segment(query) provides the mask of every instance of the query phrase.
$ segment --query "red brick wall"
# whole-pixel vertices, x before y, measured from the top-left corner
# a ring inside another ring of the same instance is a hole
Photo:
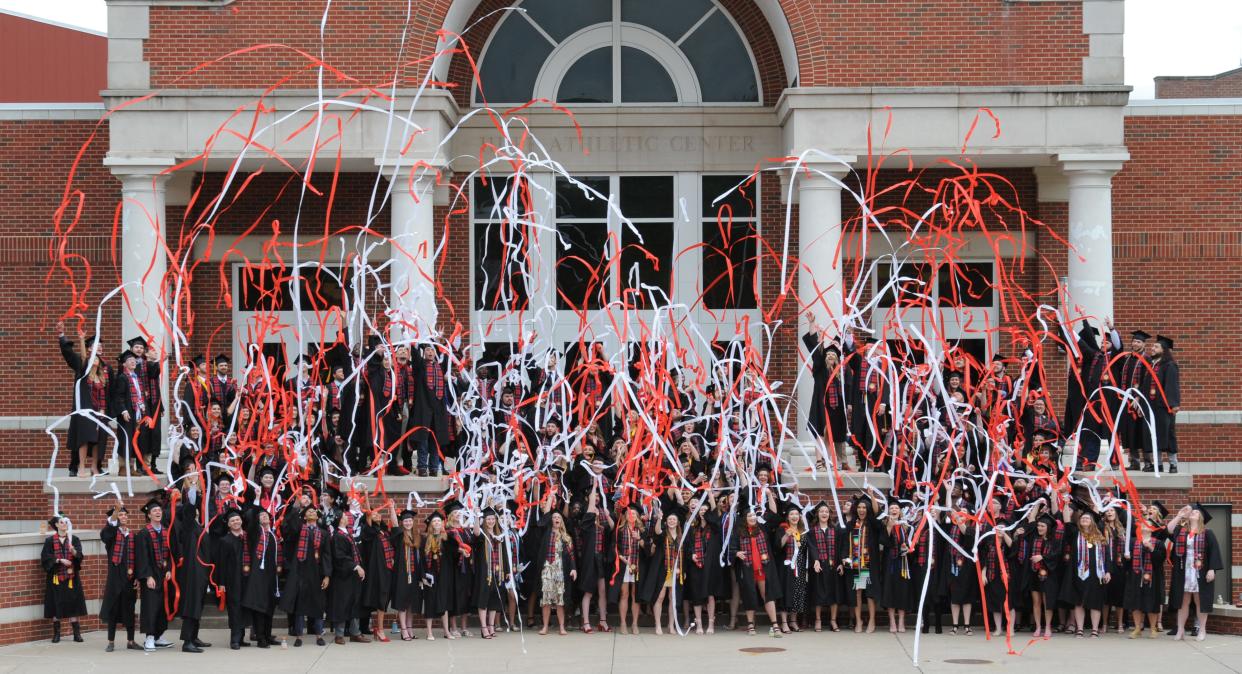
[[[1235,69],[1215,76],[1199,77],[1155,77],[1155,99],[1206,98],[1235,98],[1242,97],[1242,69]]]
[[[798,49],[801,86],[968,85],[1028,84],[1080,84],[1082,80],[1082,58],[1088,55],[1088,37],[1082,33],[1081,2],[1011,3],[1000,0],[899,0],[880,2],[861,0],[781,0]]]
[[[1140,328],[1170,336],[1177,342],[1184,408],[1195,410],[1242,410],[1242,390],[1231,384],[1242,378],[1242,359],[1238,359],[1234,336],[1242,322],[1242,305],[1237,296],[1242,284],[1242,167],[1242,116],[1178,117],[1131,116],[1126,119],[1126,143],[1132,158],[1114,179],[1113,218],[1114,246],[1114,298],[1117,323],[1125,329]]]
[[[0,204],[4,204],[3,230],[0,234],[0,287],[5,288],[6,308],[0,315],[0,334],[11,347],[0,350],[0,371],[22,375],[22,394],[0,398],[0,416],[64,414],[71,408],[71,374],[59,356],[54,324],[74,303],[75,295],[66,282],[69,273],[76,284],[78,308],[89,319],[83,329],[93,335],[94,311],[105,293],[119,285],[119,271],[111,262],[113,216],[119,197],[119,184],[102,165],[107,141],[107,125],[89,121],[0,121],[0,165],[5,167],[5,178],[0,181]],[[116,301],[104,315],[102,338],[109,358],[120,353],[119,305]],[[94,132],[97,137],[80,159],[69,193],[65,191],[76,156]],[[66,247],[53,256],[57,220]],[[76,336],[77,322],[66,327],[69,335]],[[55,215],[63,202],[67,206],[62,217]],[[0,448],[0,458],[10,450]]]
[[[802,86],[1081,84],[1082,58],[1088,56],[1088,37],[1082,33],[1081,2],[1013,4],[999,0],[896,0],[883,3],[857,0],[781,0],[798,50]],[[449,0],[417,1],[403,47],[401,37],[406,21],[404,4],[369,0],[334,5],[321,41],[322,4],[291,0],[240,0],[222,8],[152,6],[150,13],[150,37],[145,43],[145,57],[151,64],[151,86],[201,88],[264,87],[278,83],[307,88],[315,85],[315,63],[322,45],[324,61],[341,72],[327,74],[325,84],[335,87],[378,86],[400,76],[406,86],[416,86],[424,65],[418,61],[432,53]],[[740,23],[759,61],[766,101],[771,104],[785,84],[775,43],[757,8],[740,0],[725,0],[725,6]],[[483,24],[468,41],[476,58],[491,26]],[[465,64],[456,67],[451,82],[468,82]],[[486,0],[475,18],[504,3]],[[260,45],[264,48],[225,58],[226,54]]]

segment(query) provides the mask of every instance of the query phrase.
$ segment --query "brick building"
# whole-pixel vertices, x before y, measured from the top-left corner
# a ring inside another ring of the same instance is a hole
[[[557,234],[574,236],[582,258],[604,259],[603,241],[632,235],[608,212],[573,211],[572,192],[542,163],[530,170],[534,251],[521,292],[530,307],[519,314],[494,304],[500,266],[482,183],[469,181],[484,149],[505,143],[483,101],[501,111],[535,98],[558,102],[524,109],[509,138],[531,131],[521,150],[547,156],[625,205],[628,193],[664,197],[632,200],[645,247],[670,261],[659,286],[710,339],[688,348],[709,359],[712,343],[765,341],[771,380],[797,381],[801,357],[792,327],[766,335],[763,324],[799,325],[798,307],[815,305],[830,315],[873,295],[875,280],[846,299],[858,264],[890,253],[906,241],[858,247],[857,175],[891,152],[896,156],[874,173],[876,190],[920,176],[952,175],[941,160],[963,158],[1004,180],[1025,213],[1043,223],[998,246],[977,232],[961,235],[959,257],[990,284],[1012,283],[1025,291],[1028,314],[1039,304],[1176,338],[1182,371],[1181,474],[1130,476],[1144,497],[1214,504],[1234,595],[1242,583],[1242,478],[1242,362],[1233,346],[1242,311],[1242,99],[1131,101],[1122,80],[1123,0],[895,0],[878,4],[836,0],[607,0],[416,0],[408,17],[404,1],[364,0],[331,6],[300,0],[127,0],[110,3],[105,57],[89,51],[101,38],[0,15],[0,31],[44,32],[84,51],[56,50],[99,78],[96,86],[49,90],[56,61],[0,80],[0,203],[4,203],[0,280],[11,301],[0,319],[0,368],[21,381],[20,394],[0,400],[0,545],[5,545],[0,643],[44,636],[37,533],[54,495],[87,533],[99,523],[111,485],[65,476],[64,432],[53,423],[69,410],[71,378],[57,359],[53,326],[58,316],[80,313],[110,351],[141,332],[168,346],[175,366],[190,354],[227,352],[242,363],[252,341],[284,361],[335,338],[360,339],[346,313],[329,311],[299,325],[303,313],[264,311],[251,283],[276,256],[311,255],[330,271],[363,254],[389,288],[375,312],[420,331],[435,327],[491,354],[531,335],[558,349],[579,340],[586,319],[609,349],[621,349],[624,331],[600,329],[606,311],[566,307],[564,297],[591,284],[558,267]],[[703,288],[715,215],[709,199],[776,157],[803,156],[811,170],[762,173],[750,211],[735,213],[734,226],[758,233],[763,251],[787,246],[796,266],[760,254],[753,282],[712,300]],[[1007,349],[1022,319],[995,298],[956,312],[942,337],[983,358]],[[443,491],[438,479],[386,479],[389,493]],[[86,581],[93,600],[102,586],[101,545],[92,540]],[[615,272],[598,291],[603,306],[633,289]],[[1047,364],[1054,394],[1064,386],[1065,360],[1049,353]],[[842,495],[866,481],[883,486],[885,475],[849,475]],[[135,477],[131,509],[156,484]],[[892,317],[877,309],[861,317],[881,331]],[[829,487],[807,475],[798,478],[809,493]],[[166,300],[177,281],[176,318]],[[804,376],[792,398],[806,400]],[[48,473],[54,440],[62,448]]]

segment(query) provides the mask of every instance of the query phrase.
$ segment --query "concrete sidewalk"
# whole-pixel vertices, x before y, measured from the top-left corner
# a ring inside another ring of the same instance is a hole
[[[227,632],[207,629],[202,638],[217,645],[201,655],[182,653],[179,646],[150,654],[122,650],[107,655],[102,632],[88,633],[84,644],[39,642],[0,648],[0,674],[59,671],[128,674],[161,671],[250,673],[367,671],[374,672],[488,672],[660,674],[674,669],[692,674],[759,671],[787,674],[843,668],[864,672],[911,672],[914,634],[802,633],[775,640],[764,633],[750,638],[742,632],[726,632],[708,636],[656,636],[648,630],[640,636],[572,633],[568,636],[509,633],[489,641],[477,638],[425,641],[422,629],[417,641],[317,647],[312,642],[300,648],[247,649],[232,651],[227,648]],[[987,640],[977,632],[975,636],[923,635],[918,669],[925,672],[993,671],[1000,666],[1011,672],[1097,671],[1242,673],[1242,637],[1210,635],[1204,642],[1175,642],[1166,637],[1131,641],[1112,633],[1095,640],[1059,636],[1029,645],[1024,639],[1013,644],[1022,655],[1007,655],[1004,640]],[[748,652],[742,649],[780,649],[772,652]]]

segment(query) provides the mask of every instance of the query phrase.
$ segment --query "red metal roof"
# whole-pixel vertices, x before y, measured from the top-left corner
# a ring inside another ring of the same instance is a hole
[[[55,102],[100,102],[99,91],[107,87],[107,38],[96,33],[0,11],[0,103]]]

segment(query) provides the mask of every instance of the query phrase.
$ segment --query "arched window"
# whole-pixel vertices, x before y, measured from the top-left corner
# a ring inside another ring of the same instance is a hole
[[[760,102],[758,73],[748,45],[730,15],[714,0],[518,0],[500,21],[483,52],[480,69],[481,91],[477,86],[474,94],[475,104],[519,104],[539,97],[572,104],[756,104]]]

